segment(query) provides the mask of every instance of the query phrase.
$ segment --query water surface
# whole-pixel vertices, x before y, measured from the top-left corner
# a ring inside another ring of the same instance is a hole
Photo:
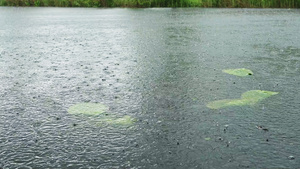
[[[12,8],[0,7],[0,14],[0,113],[0,168],[156,168],[296,168],[300,166],[299,86],[300,82],[300,36],[299,32],[300,24],[299,10],[277,9],[203,9],[199,8],[181,9],[98,9],[72,8]],[[93,123],[94,119],[71,115],[67,111],[70,106],[83,102],[102,103],[109,107],[109,113],[122,117],[128,115],[137,119],[133,126],[100,126]],[[210,109],[206,106],[210,101],[240,98],[241,94],[250,90],[266,90],[280,93],[253,106],[233,107],[217,110]],[[253,76],[239,77],[223,73],[223,69],[247,68],[253,71]]]

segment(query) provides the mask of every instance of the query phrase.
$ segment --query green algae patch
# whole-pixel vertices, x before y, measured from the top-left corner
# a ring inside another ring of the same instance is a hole
[[[70,114],[81,115],[86,115],[95,116],[101,114],[102,114],[107,111],[108,111],[109,108],[107,106],[100,103],[78,103],[80,104],[76,104],[70,107],[69,107],[68,111]]]
[[[273,95],[275,95],[279,93],[277,92],[268,91],[256,90],[253,90],[243,93],[240,99],[229,99],[214,101],[207,104],[207,107],[211,109],[217,109],[234,106],[238,106],[253,105]]]
[[[212,139],[209,137],[205,138],[203,138],[207,141],[208,141]]]
[[[135,121],[136,123],[136,119],[132,118],[131,116],[125,115],[125,116],[117,118],[106,118],[102,119],[100,123],[102,123],[112,125],[123,125],[125,126],[132,125]]]
[[[241,69],[226,69],[222,71],[225,73],[230,74],[232,75],[244,77],[245,76],[253,75],[253,72],[251,70],[243,68],[239,68]]]
[[[247,92],[246,92],[242,94],[242,99],[244,100],[248,100],[256,103],[257,102],[266,98],[270,97],[270,96],[278,94],[278,92],[267,91],[257,90],[252,90]]]
[[[93,124],[98,126],[99,127],[130,127],[134,125],[134,124],[137,120],[134,118],[128,115],[126,115],[122,117],[118,117],[111,115],[113,116],[107,116],[97,119],[92,122]]]
[[[105,113],[110,109],[105,105],[100,103],[79,103],[70,107],[68,110],[69,113],[75,115],[80,115],[79,117],[86,121],[90,124],[92,125],[105,126],[132,126],[135,121],[136,123],[136,119],[128,115],[122,116],[124,117],[119,117],[114,114],[109,113]]]

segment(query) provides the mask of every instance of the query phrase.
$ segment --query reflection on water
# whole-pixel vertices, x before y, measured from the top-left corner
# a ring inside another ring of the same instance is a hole
[[[42,8],[0,8],[0,83],[0,98],[1,102],[0,119],[0,168],[30,167],[35,168],[207,168],[295,168],[299,166],[299,126],[297,126],[299,105],[299,42],[298,32],[300,24],[297,10],[263,9],[93,9]],[[138,120],[132,126],[95,125],[96,117],[87,117],[73,116],[67,113],[68,107],[82,102],[103,103],[109,107],[108,112],[118,117],[132,117]],[[280,93],[252,106],[230,107],[220,110],[212,110],[206,107],[207,103],[217,100],[240,98],[240,94],[250,90],[266,90]],[[246,78],[224,74],[223,69],[246,68],[253,71],[253,75]],[[292,155],[296,159],[288,159]]]

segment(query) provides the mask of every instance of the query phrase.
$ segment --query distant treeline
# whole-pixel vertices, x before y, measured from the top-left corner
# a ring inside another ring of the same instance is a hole
[[[300,0],[0,0],[0,6],[43,6],[66,7],[139,7],[143,8],[148,7],[214,7],[237,8],[300,8]]]

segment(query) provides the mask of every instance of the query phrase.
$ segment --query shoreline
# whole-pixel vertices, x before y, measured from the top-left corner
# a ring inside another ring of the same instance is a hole
[[[123,8],[180,8],[194,7],[203,8],[300,8],[300,0],[280,0],[282,1],[274,0],[270,0],[266,1],[262,0],[0,0],[0,6],[25,7],[77,7],[100,8],[116,8],[114,7]]]

